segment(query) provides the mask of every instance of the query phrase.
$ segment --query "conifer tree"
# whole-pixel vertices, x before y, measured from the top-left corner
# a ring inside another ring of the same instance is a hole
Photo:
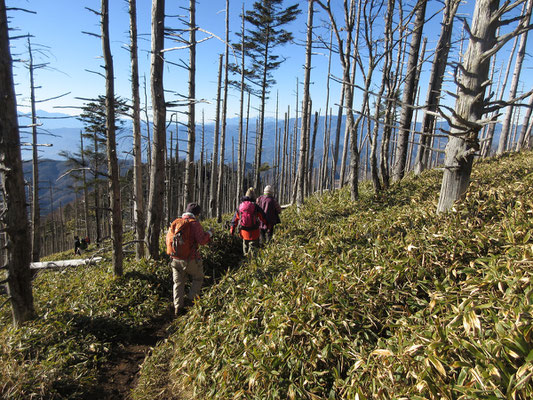
[[[286,8],[283,7],[283,0],[264,0],[255,2],[251,10],[246,11],[245,18],[250,27],[244,35],[244,49],[241,44],[236,45],[237,49],[243,50],[252,63],[245,73],[250,80],[259,88],[253,92],[260,98],[260,112],[259,129],[257,133],[257,144],[255,154],[255,166],[254,187],[259,187],[259,176],[261,164],[261,154],[264,131],[264,125],[265,107],[270,87],[276,83],[272,76],[273,72],[281,65],[284,59],[274,53],[275,48],[288,43],[294,39],[292,33],[284,29],[287,24],[295,20],[301,11],[297,3]]]

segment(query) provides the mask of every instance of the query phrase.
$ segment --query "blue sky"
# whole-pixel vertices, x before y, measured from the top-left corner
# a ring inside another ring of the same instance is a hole
[[[7,0],[7,6],[25,8],[37,12],[33,14],[17,11],[9,11],[10,27],[14,29],[11,35],[31,34],[37,62],[49,62],[49,67],[36,72],[36,84],[42,87],[37,92],[38,99],[53,97],[71,91],[68,96],[50,102],[40,103],[37,108],[47,111],[76,114],[83,102],[75,97],[93,98],[105,92],[103,78],[86,70],[103,72],[100,39],[83,34],[82,31],[99,33],[99,18],[84,7],[100,10],[100,0]],[[111,38],[116,80],[115,85],[117,94],[125,98],[130,98],[130,75],[129,54],[125,47],[129,41],[129,26],[128,5],[126,0],[110,0]],[[275,116],[276,93],[279,92],[279,106],[281,119],[289,104],[292,114],[295,107],[296,78],[303,82],[304,74],[305,46],[293,44],[279,49],[277,53],[288,59],[274,75],[278,83],[271,91],[271,99],[267,107],[267,116]],[[197,106],[197,120],[205,112],[206,122],[211,122],[214,117],[218,60],[218,55],[224,52],[224,44],[215,38],[198,45],[197,72],[197,98],[207,101]],[[221,37],[225,36],[225,0],[197,0],[197,25]],[[138,0],[138,31],[142,36],[139,40],[139,55],[142,91],[143,74],[149,80],[150,17],[151,0]],[[311,91],[314,109],[320,109],[323,116],[326,100],[327,55],[324,50],[317,50],[313,57],[312,84]],[[426,96],[427,81],[432,61],[431,53],[436,43],[442,16],[439,14],[426,24],[423,35],[428,36],[427,61],[423,69],[420,94],[422,103]],[[165,68],[165,86],[167,90],[187,94],[187,72],[181,68],[168,64]],[[29,97],[27,70],[19,63],[15,63],[15,71],[19,106],[24,107]],[[307,2],[300,1],[301,14],[298,19],[288,27],[300,43],[304,44],[307,15]],[[243,2],[230,0],[230,20],[231,40],[236,40],[234,33],[241,28],[240,16]],[[188,0],[166,1],[167,15],[181,15],[187,18],[186,11]],[[13,59],[26,57],[26,40],[17,39],[12,42]],[[228,117],[237,116],[239,95],[237,91],[230,89]],[[166,52],[166,59],[175,63],[188,60],[188,50]],[[498,54],[497,69],[502,71],[509,57],[509,44]],[[340,84],[331,81],[330,107],[339,101]],[[522,75],[524,80],[523,91],[528,91],[532,83],[528,80],[531,72],[529,56]],[[466,0],[459,11],[467,18],[471,18],[474,0]],[[430,0],[427,13],[428,18],[440,8],[440,2]],[[333,54],[332,75],[341,76],[338,56]],[[166,25],[175,28],[182,26],[176,17],[167,17]],[[321,12],[315,18],[315,26],[319,26],[326,18]],[[461,30],[460,22],[455,23],[455,40],[459,37]],[[254,1],[244,1],[245,8],[250,9]],[[165,46],[169,48],[177,45],[167,40]],[[258,99],[252,99],[252,107],[257,107]],[[377,86],[382,75],[377,71]],[[384,22],[378,19],[378,31]],[[176,98],[169,93],[166,101]],[[358,71],[358,84],[361,84],[361,75]],[[334,4],[341,6],[340,0],[335,0]],[[446,88],[455,92],[452,84]],[[457,50],[450,57],[457,57]],[[295,3],[287,0],[286,5]],[[199,32],[199,37],[207,36]],[[356,91],[356,104],[359,97]],[[528,48],[532,47],[531,39]]]
[[[34,0],[20,1],[8,0],[8,4],[33,10],[37,15],[12,10],[10,26],[19,30],[15,34],[33,34],[32,42],[36,48],[47,45],[39,59],[49,63],[49,69],[37,71],[36,80],[43,87],[37,95],[42,99],[71,91],[71,95],[53,102],[40,104],[40,108],[49,111],[58,111],[55,106],[76,106],[82,103],[73,97],[91,98],[104,93],[104,82],[101,77],[85,70],[102,71],[101,46],[100,39],[83,34],[82,31],[99,33],[99,18],[84,7],[100,10],[100,2],[92,0]],[[112,50],[114,61],[117,94],[129,99],[131,90],[129,80],[130,69],[128,52],[125,48],[129,41],[129,19],[127,2],[123,0],[111,0],[110,14]],[[212,103],[197,105],[197,116],[204,108],[207,120],[213,117],[219,54],[224,53],[224,43],[214,38],[198,45],[197,72],[197,97]],[[275,76],[281,89],[280,95],[286,103],[295,104],[296,76],[303,80],[304,47],[292,45],[278,51],[288,59]],[[199,0],[197,7],[197,23],[202,29],[207,30],[222,38],[225,36],[225,0]],[[149,84],[150,17],[151,0],[138,0],[138,31],[142,36],[139,40],[139,58],[142,83],[144,73]],[[165,72],[165,89],[185,94],[187,91],[187,75],[183,69],[167,64]],[[230,31],[240,30],[240,17],[242,2],[231,1],[230,6]],[[27,71],[20,66],[15,66],[16,80],[19,84],[17,88],[21,100],[28,97],[26,85]],[[186,11],[181,8],[188,6],[188,1],[166,1],[167,15],[186,15]],[[290,27],[296,37],[304,38],[306,11],[305,9],[297,22]],[[188,50],[178,50],[166,53],[166,59],[173,62],[188,61]],[[24,56],[26,40],[16,40],[12,49],[13,57]],[[238,111],[238,92],[230,91],[232,104],[227,116],[234,116]],[[166,26],[177,27],[182,26],[176,18],[167,17]],[[167,40],[164,47],[170,48],[178,45]],[[77,113],[76,108],[60,110],[64,112]],[[318,65],[315,72],[326,74]],[[167,101],[175,97],[171,94],[167,94]],[[202,32],[197,37],[207,37]],[[273,102],[277,88],[272,93]],[[231,40],[237,40],[232,33]],[[246,7],[253,3],[248,1]]]

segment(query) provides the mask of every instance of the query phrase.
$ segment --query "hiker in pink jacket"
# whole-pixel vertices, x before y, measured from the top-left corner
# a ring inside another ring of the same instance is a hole
[[[253,188],[249,188],[245,196],[241,198],[239,206],[233,217],[231,224],[230,233],[233,235],[236,229],[243,242],[243,254],[245,255],[253,254],[254,250],[259,247],[260,228],[260,224],[266,222],[266,217],[263,211],[255,202],[255,196]]]
[[[173,299],[176,316],[184,313],[186,307],[192,303],[194,299],[198,296],[203,283],[204,275],[202,259],[198,251],[199,245],[204,245],[208,243],[212,236],[211,230],[205,231],[197,220],[202,208],[194,202],[187,205],[186,212],[172,223],[166,237],[167,252],[171,257],[172,261],[171,264],[173,276]],[[180,246],[173,242],[178,227],[187,224],[189,228],[183,236],[183,240]],[[189,292],[186,299],[185,294],[185,285],[189,277],[191,278],[191,283]]]

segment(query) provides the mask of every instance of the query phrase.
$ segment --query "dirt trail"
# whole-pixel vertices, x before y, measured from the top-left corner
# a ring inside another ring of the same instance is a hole
[[[97,392],[92,394],[101,400],[129,400],[131,391],[137,383],[140,368],[146,357],[151,353],[152,349],[160,341],[168,336],[167,329],[173,319],[173,310],[168,309],[165,314],[153,321],[149,326],[142,330],[142,333],[121,348],[115,351],[115,355],[105,364],[100,369],[99,385]]]

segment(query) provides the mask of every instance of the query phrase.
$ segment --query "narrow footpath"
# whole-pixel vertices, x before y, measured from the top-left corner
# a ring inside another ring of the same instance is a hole
[[[110,360],[99,369],[99,384],[97,389],[89,395],[88,399],[98,398],[100,400],[129,400],[132,389],[136,386],[139,376],[140,368],[146,357],[150,355],[152,350],[157,344],[168,336],[167,329],[174,318],[173,311],[169,307],[166,312],[161,316],[155,319],[136,337],[131,340],[122,347],[115,350]]]

